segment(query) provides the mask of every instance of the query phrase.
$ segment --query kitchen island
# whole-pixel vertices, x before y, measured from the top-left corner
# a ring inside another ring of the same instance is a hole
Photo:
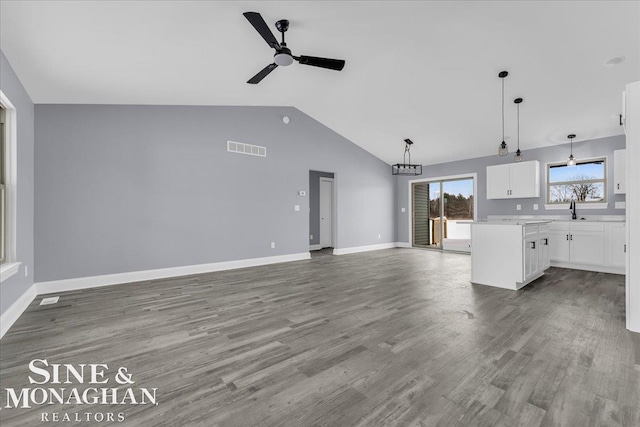
[[[479,221],[471,223],[471,283],[493,286],[506,289],[517,290],[530,283],[543,275],[545,270],[550,267],[549,248],[549,221],[543,220],[500,220],[496,221]]]

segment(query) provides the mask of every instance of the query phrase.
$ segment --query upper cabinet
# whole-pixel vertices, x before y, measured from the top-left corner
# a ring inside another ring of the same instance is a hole
[[[614,194],[626,194],[626,152],[625,148],[620,150],[614,150]]]
[[[538,161],[526,161],[528,162],[514,163],[487,167],[487,199],[531,198],[540,196],[540,165]]]

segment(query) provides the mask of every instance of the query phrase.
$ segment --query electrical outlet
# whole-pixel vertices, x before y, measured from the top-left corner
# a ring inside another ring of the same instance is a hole
[[[522,207],[521,204],[517,204],[516,206],[516,210],[519,211],[520,211]]]
[[[401,212],[403,213],[407,211],[406,210],[403,206],[403,208],[401,208]]]
[[[378,234],[378,239],[381,239],[381,234]]]
[[[274,249],[276,244],[274,243],[276,242],[271,242],[271,249]]]
[[[533,210],[539,210],[539,205],[537,204],[533,204]]]
[[[300,205],[294,205],[294,211],[300,211]]]
[[[26,277],[28,277],[28,266],[25,266],[24,271],[25,278]]]
[[[313,240],[313,236],[312,233],[310,236],[310,240]]]

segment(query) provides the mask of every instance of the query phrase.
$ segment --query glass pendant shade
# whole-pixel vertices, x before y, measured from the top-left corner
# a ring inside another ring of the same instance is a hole
[[[523,158],[521,154],[521,150],[519,149],[518,148],[514,157],[514,162],[522,162]]]
[[[501,141],[503,142],[499,145],[499,149],[498,152],[499,156],[506,156],[508,153],[508,146],[505,141]]]

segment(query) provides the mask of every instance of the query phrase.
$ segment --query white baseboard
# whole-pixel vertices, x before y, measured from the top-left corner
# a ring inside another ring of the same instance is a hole
[[[10,328],[28,307],[37,296],[37,289],[35,283],[11,305],[0,317],[0,337],[1,339]]]
[[[333,254],[336,255],[341,255],[357,253],[386,249],[394,248],[398,246],[398,242],[390,242],[392,243],[387,243],[372,245],[363,246],[346,248],[338,248],[334,249]]]
[[[37,294],[43,294],[84,289],[105,286],[174,277],[228,270],[280,263],[310,259],[309,252],[295,254],[230,261],[196,265],[167,268],[97,276],[42,282],[36,283]]]
[[[405,242],[398,242],[396,243],[397,247],[402,248],[411,248],[413,247],[411,243]]]
[[[313,244],[315,245],[310,245],[309,249],[310,251],[321,250],[323,247],[319,244]]]
[[[594,265],[586,265],[555,261],[551,261],[550,264],[553,267],[565,268],[572,269],[588,271],[599,272],[613,274],[617,274],[624,275],[625,271],[624,267],[610,267]]]

